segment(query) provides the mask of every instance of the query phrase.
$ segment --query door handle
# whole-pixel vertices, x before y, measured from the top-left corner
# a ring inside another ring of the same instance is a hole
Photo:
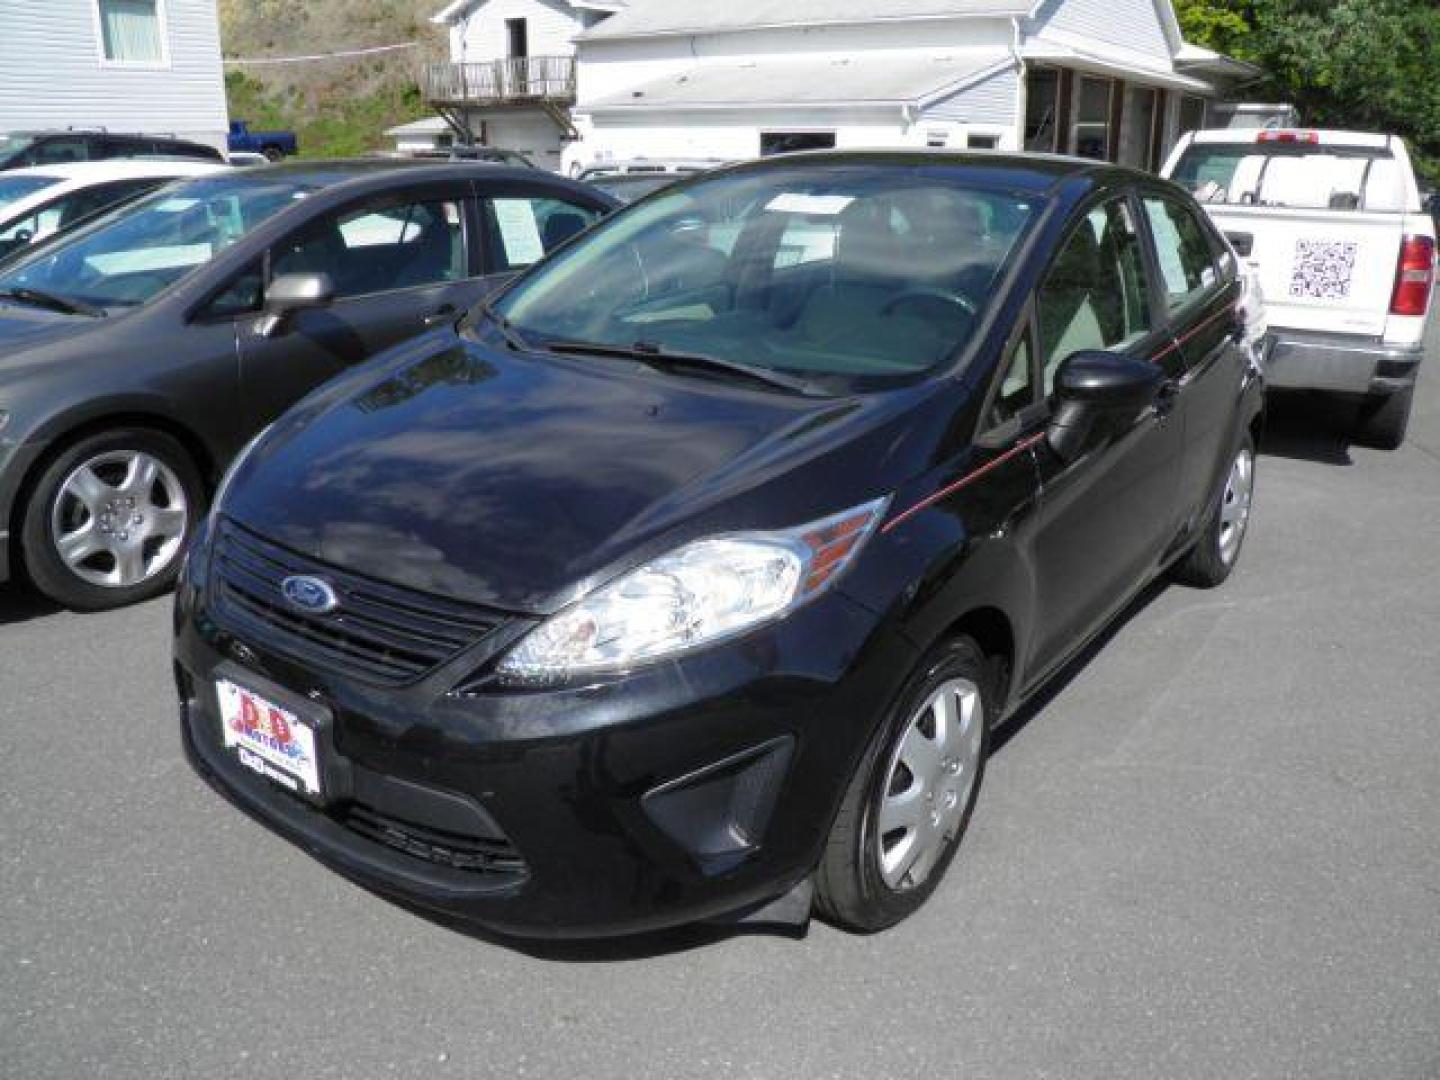
[[[422,322],[425,327],[430,328],[451,322],[458,316],[458,309],[454,304],[447,303],[430,313],[422,316]]]

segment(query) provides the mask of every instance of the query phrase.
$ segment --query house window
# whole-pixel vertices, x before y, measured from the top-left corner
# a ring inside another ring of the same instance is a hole
[[[995,134],[985,134],[970,132],[967,136],[967,148],[974,150],[996,150],[999,146],[999,136]]]
[[[836,144],[835,132],[762,132],[760,136],[760,152],[762,157],[776,154],[810,150],[833,149]]]
[[[105,60],[113,63],[160,64],[165,60],[160,7],[160,0],[96,0],[102,53]]]
[[[1057,132],[1061,126],[1059,120],[1061,101],[1061,78],[1058,69],[1037,68],[1031,70],[1027,79],[1026,116],[1024,149],[1031,152],[1051,153],[1057,151]]]
[[[942,129],[934,129],[927,132],[926,143],[927,147],[934,148],[942,148],[948,146],[948,132]]]
[[[1114,85],[1110,80],[1084,77],[1080,79],[1077,114],[1074,126],[1073,144],[1077,155],[1098,160],[1110,160],[1111,98]]]
[[[1205,126],[1207,106],[1205,99],[1194,96],[1186,95],[1181,99],[1179,128],[1181,134],[1202,130]]]

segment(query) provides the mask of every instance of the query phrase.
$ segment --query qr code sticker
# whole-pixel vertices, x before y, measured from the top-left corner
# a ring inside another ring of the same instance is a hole
[[[1325,300],[1347,299],[1350,294],[1358,251],[1358,244],[1351,242],[1300,240],[1296,245],[1290,289],[1291,297]]]

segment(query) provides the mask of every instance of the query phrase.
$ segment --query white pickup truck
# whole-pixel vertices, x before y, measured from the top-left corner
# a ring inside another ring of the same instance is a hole
[[[1242,258],[1251,264],[1265,295],[1272,345],[1267,371],[1270,388],[1320,390],[1356,396],[1361,400],[1358,440],[1391,450],[1404,441],[1423,352],[1435,275],[1436,238],[1434,222],[1424,210],[1407,149],[1400,138],[1378,134],[1268,129],[1257,131],[1203,131],[1184,136],[1162,173],[1194,193]]]

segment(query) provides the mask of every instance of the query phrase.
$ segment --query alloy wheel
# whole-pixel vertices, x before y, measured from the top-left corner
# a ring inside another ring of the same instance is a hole
[[[1250,519],[1255,479],[1255,462],[1253,450],[1247,445],[1242,447],[1233,464],[1227,482],[1220,509],[1219,552],[1222,560],[1227,567],[1233,564],[1238,556]]]
[[[141,451],[110,451],[91,458],[75,468],[60,487],[51,509],[51,534],[56,551],[67,568],[85,583],[108,588],[129,588],[145,582],[164,572],[180,555],[189,527],[189,511],[183,486],[173,469],[157,458]]]

